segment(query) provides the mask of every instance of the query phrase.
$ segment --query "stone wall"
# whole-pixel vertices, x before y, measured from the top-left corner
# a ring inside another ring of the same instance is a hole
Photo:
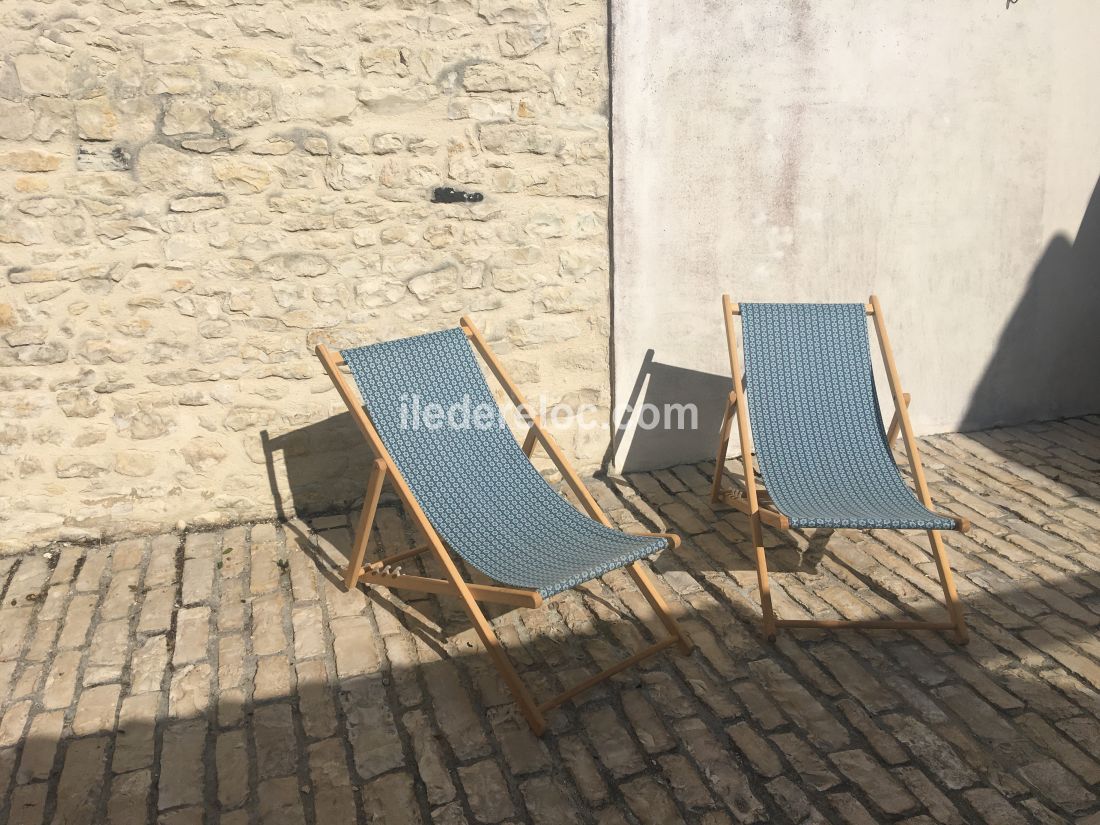
[[[529,395],[608,406],[607,119],[605,5],[597,0],[365,0],[359,3],[132,0],[63,4],[17,0],[0,7],[0,456],[0,547],[145,531],[182,521],[193,525],[271,516],[278,498],[286,509],[322,509],[361,496],[365,452],[311,350],[316,343],[364,343],[442,328],[472,313]],[[565,420],[562,445],[587,468],[598,464],[606,444],[606,430],[580,435]],[[438,205],[429,201],[437,185],[484,192],[480,204]]]

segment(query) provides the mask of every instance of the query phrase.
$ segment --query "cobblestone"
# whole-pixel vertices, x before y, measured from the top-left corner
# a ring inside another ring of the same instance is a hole
[[[710,465],[594,482],[599,498],[621,523],[681,531],[686,545],[651,561],[656,580],[700,646],[690,657],[658,656],[550,714],[551,731],[541,740],[531,736],[459,609],[450,601],[377,590],[343,593],[337,567],[350,540],[347,517],[132,540],[97,546],[65,545],[8,559],[0,577],[0,823],[212,823],[563,823],[902,822],[907,824],[1100,822],[1100,648],[1093,633],[1100,610],[1098,477],[1065,452],[1067,439],[1100,434],[1100,418],[925,440],[946,511],[959,502],[989,522],[970,536],[947,536],[974,640],[962,648],[933,633],[786,632],[771,646],[759,634],[755,584],[743,517],[723,510],[705,513],[695,487]],[[934,567],[916,539],[887,533],[786,536],[769,530],[777,606],[791,614],[914,615],[937,596]],[[492,621],[539,697],[646,642],[648,616],[625,576],[610,575],[536,610],[493,610]],[[383,508],[380,540],[387,550],[405,547],[405,522],[392,502]]]

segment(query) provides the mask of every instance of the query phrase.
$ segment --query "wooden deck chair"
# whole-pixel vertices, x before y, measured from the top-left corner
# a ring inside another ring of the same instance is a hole
[[[469,318],[463,317],[461,327],[334,353],[321,344],[316,352],[376,455],[344,580],[349,589],[359,582],[459,597],[478,634],[536,735],[545,731],[544,713],[630,666],[675,644],[686,654],[692,649],[639,560],[680,543],[675,535],[662,533],[626,534],[615,529],[534,412],[528,406]],[[534,608],[551,596],[624,566],[669,634],[663,639],[547,701],[537,704],[505,654],[478,601]],[[427,540],[423,545],[364,566],[365,554],[382,486],[388,479]],[[529,426],[522,448],[510,432],[473,354],[475,348]],[[585,516],[551,488],[529,460],[537,444],[543,446],[586,511]],[[442,579],[403,574],[396,565],[424,551],[433,554],[445,572]],[[463,580],[452,553],[500,585],[476,584]],[[347,365],[363,399],[358,401],[339,367]]]
[[[723,295],[723,309],[734,388],[726,403],[712,488],[712,502],[727,504],[749,515],[757,569],[765,635],[774,640],[778,627],[954,630],[958,642],[966,643],[968,636],[940,531],[969,529],[968,521],[934,512],[908,412],[909,397],[903,394],[878,300],[872,295],[869,304],[735,304]],[[949,621],[871,620],[780,620],[773,614],[761,524],[779,528],[920,529],[927,532],[946,603]],[[894,419],[885,433],[876,397],[866,318],[873,319],[895,407]],[[743,489],[723,488],[722,480],[732,421],[736,418],[743,461]],[[900,428],[917,493],[906,484],[889,449]],[[734,318],[741,315],[745,366],[744,379],[738,355]],[[765,488],[758,487],[754,456]]]

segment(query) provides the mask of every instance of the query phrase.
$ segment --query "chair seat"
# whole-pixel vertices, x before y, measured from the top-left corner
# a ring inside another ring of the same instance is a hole
[[[342,351],[375,428],[433,528],[454,553],[486,576],[506,585],[537,590],[544,599],[670,546],[664,537],[627,535],[588,518],[552,489],[524,453],[506,425],[463,331],[457,328]],[[436,408],[444,412],[442,426],[432,426]]]
[[[923,506],[905,482],[888,447],[874,385],[864,304],[742,304],[747,400],[758,464],[771,498],[793,527],[920,529],[955,529],[957,520],[936,513]]]

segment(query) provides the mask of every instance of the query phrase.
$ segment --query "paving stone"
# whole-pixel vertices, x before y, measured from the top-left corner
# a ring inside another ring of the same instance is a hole
[[[160,775],[158,798],[158,808],[162,810],[182,805],[199,805],[203,799],[204,771],[203,758],[207,725],[199,720],[170,724],[164,731],[161,755],[162,764],[172,766],[171,770],[162,771]]]
[[[285,777],[283,778],[270,779],[260,783],[258,791],[259,805],[259,822],[263,825],[304,825],[305,815],[297,777]]]
[[[249,761],[247,749],[247,736],[245,730],[238,729],[220,733],[217,738],[215,754],[218,782],[218,800],[224,809],[232,809],[243,805],[247,799],[249,787]]]
[[[337,724],[327,668],[322,660],[305,661],[296,664],[298,700],[303,726],[307,736],[314,739],[324,738],[333,735]]]
[[[48,787],[48,782],[39,782],[33,784],[17,786],[13,791],[11,797],[8,825],[39,825],[43,821]]]
[[[332,738],[309,746],[308,759],[317,821],[321,823],[352,822],[355,818],[355,804],[353,787],[349,773],[343,740]]]
[[[377,683],[357,682],[345,685],[341,693],[341,702],[346,719],[348,735],[352,748],[356,770],[362,779],[367,780],[403,765],[405,760],[403,748],[393,716]]]
[[[1028,821],[1027,817],[1017,810],[998,792],[990,788],[977,788],[964,792],[964,798],[977,812],[987,825],[1022,825]]]
[[[458,767],[460,781],[470,806],[477,820],[484,823],[495,823],[513,815],[515,810],[499,766],[494,760],[488,759],[469,766]]]
[[[398,825],[412,825],[422,822],[415,799],[412,777],[404,772],[395,772],[369,782],[363,789],[363,799],[364,809],[371,812],[370,817],[374,822]]]
[[[912,810],[917,804],[916,799],[864,750],[848,750],[831,754],[830,759],[847,778],[860,788],[886,813],[896,815]]]
[[[176,623],[175,644],[173,656],[173,666],[177,666],[207,658],[210,612],[207,606],[179,609]]]
[[[959,825],[964,822],[961,815],[956,807],[938,787],[920,770],[914,767],[905,766],[894,769],[895,774],[931,815],[934,820],[949,825]]]
[[[169,715],[177,719],[190,719],[204,717],[211,704],[210,690],[211,672],[210,666],[206,662],[185,665],[173,674],[169,694]]]
[[[15,780],[21,783],[39,779],[47,779],[54,765],[54,754],[57,750],[57,745],[62,737],[62,728],[65,723],[65,714],[60,711],[49,711],[35,714],[31,719],[31,726],[26,732],[26,739]]]
[[[131,693],[139,693],[157,691],[161,689],[164,673],[167,666],[168,656],[167,640],[165,636],[159,635],[137,641],[131,664]]]
[[[261,779],[289,775],[295,772],[297,761],[297,752],[291,708],[287,705],[282,703],[256,708],[253,713],[252,725],[256,748],[258,773]]]
[[[782,772],[782,764],[769,743],[752,729],[747,723],[740,723],[726,728],[727,733],[733,742],[758,773],[764,776],[773,777]]]
[[[460,760],[467,760],[486,755],[489,751],[489,745],[480,720],[474,711],[467,692],[458,679],[457,673],[451,664],[442,663],[433,669],[432,678],[428,680],[428,689],[431,695],[437,723]]]
[[[777,805],[791,821],[802,823],[823,822],[824,819],[818,810],[814,807],[800,787],[791,780],[784,776],[780,776],[768,782],[765,786]]]
[[[770,737],[803,781],[819,791],[825,791],[835,786],[839,781],[838,777],[831,771],[817,753],[805,742],[793,733],[777,733]]]
[[[121,679],[129,650],[129,623],[122,618],[111,621],[103,621],[94,629],[84,673],[83,683],[86,687]]]
[[[77,703],[72,723],[73,733],[77,736],[114,731],[120,692],[120,684],[109,684],[92,687],[82,692]]]
[[[961,789],[973,784],[978,780],[976,774],[964,764],[948,743],[918,721],[911,717],[898,714],[883,717],[884,723],[892,729],[896,735],[942,783],[951,789]]]
[[[675,741],[653,707],[640,690],[633,690],[622,693],[623,708],[642,747],[649,753],[658,753],[666,751],[674,747]]]
[[[64,622],[57,643],[59,649],[79,648],[85,646],[98,600],[98,594],[75,595],[71,601],[64,617]]]
[[[723,748],[715,737],[700,720],[695,718],[679,721],[674,727],[688,754],[707,776],[711,787],[740,822],[756,822],[764,819],[764,808],[752,792],[747,779],[734,762],[731,753]]]
[[[75,695],[79,673],[78,669],[81,661],[82,655],[81,651],[70,651],[62,651],[56,656],[47,676],[42,696],[42,705],[48,709],[67,708],[71,703]]]
[[[148,806],[148,798],[151,788],[152,778],[149,770],[145,769],[118,775],[113,779],[107,810],[107,818],[109,825],[127,825],[144,821]]]
[[[441,735],[433,727],[426,713],[421,710],[414,710],[406,714],[403,719],[405,728],[409,731],[416,761],[418,778],[424,783],[429,803],[433,806],[445,804],[455,797],[455,789],[446,762],[446,758],[441,747]]]
[[[104,785],[103,780],[106,768],[108,737],[102,736],[76,740],[68,744],[57,792],[57,807],[53,821],[59,825],[83,825],[94,820]]]
[[[276,654],[257,659],[252,692],[254,701],[262,701],[285,698],[291,695],[291,671],[290,664],[286,656],[281,654]]]
[[[5,748],[22,743],[24,730],[31,711],[32,703],[29,699],[11,705],[0,720],[0,748]]]
[[[92,549],[86,554],[84,563],[76,579],[75,588],[77,592],[89,592],[98,591],[104,574],[110,563],[110,550],[104,547]]]
[[[319,605],[302,605],[295,608],[292,614],[294,633],[294,644],[295,656],[300,660],[323,656],[326,650],[323,628],[323,618]]]
[[[713,798],[696,769],[687,758],[680,754],[667,754],[658,758],[662,773],[675,799],[684,807],[693,811],[699,811],[713,805]]]
[[[662,825],[675,821],[681,817],[672,798],[659,781],[647,774],[624,783],[622,787],[626,801],[639,821],[647,825]]]
[[[560,786],[552,777],[541,776],[529,779],[521,783],[520,789],[532,822],[536,825],[567,825],[582,823],[581,814]]]
[[[139,632],[148,633],[162,633],[170,629],[172,614],[175,603],[175,587],[166,586],[148,590],[145,595],[140,614],[138,626]]]
[[[112,770],[117,773],[133,772],[137,769],[153,765],[154,757],[154,735],[160,696],[154,693],[145,693],[125,698],[120,708],[112,765]]]

